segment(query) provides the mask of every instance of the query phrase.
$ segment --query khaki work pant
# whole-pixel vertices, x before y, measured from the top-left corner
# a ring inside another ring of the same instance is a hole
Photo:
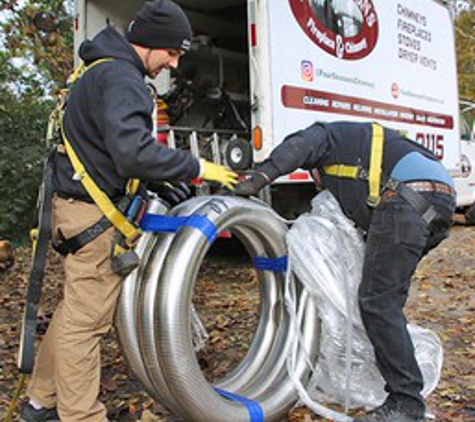
[[[121,285],[121,278],[114,274],[110,267],[110,254],[113,229],[111,228],[96,239],[74,254],[66,256],[64,264],[65,271],[64,296],[56,310],[38,352],[31,381],[28,390],[28,395],[46,408],[57,407],[62,422],[103,422],[107,419],[105,406],[98,401],[100,386],[100,340],[111,328]],[[75,235],[96,222],[102,215],[95,205],[77,201],[54,198],[53,232],[56,236],[59,229],[66,239]]]

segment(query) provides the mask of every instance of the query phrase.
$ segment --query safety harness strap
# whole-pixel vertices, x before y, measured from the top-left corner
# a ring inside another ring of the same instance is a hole
[[[114,204],[104,191],[99,188],[99,187],[86,170],[84,165],[80,160],[66,134],[64,126],[64,111],[63,109],[60,118],[60,129],[66,152],[72,164],[75,173],[74,177],[80,181],[87,192],[104,215],[119,231],[126,238],[126,244],[130,246],[136,243],[136,242],[143,232],[129,221],[123,213]],[[75,83],[77,79],[93,67],[99,64],[111,61],[112,59],[106,58],[95,61],[86,68],[79,66],[70,79],[70,83]],[[133,195],[137,192],[140,181],[137,179],[130,179],[127,184],[126,189],[127,195]]]
[[[340,164],[334,165],[327,166],[323,167],[325,174],[337,177],[349,178],[354,179],[358,179],[360,175],[360,167],[356,166],[352,166]]]
[[[62,238],[57,243],[53,238],[53,248],[59,253],[64,256],[75,253],[84,246],[98,237],[113,225],[112,224],[107,217],[103,216],[96,223],[74,236],[68,239]],[[129,198],[125,197],[117,204],[117,208],[123,213],[129,205]]]
[[[51,238],[52,201],[54,189],[53,184],[53,157],[57,152],[57,148],[52,148],[46,160],[42,185],[40,189],[38,205],[39,210],[38,229],[32,230],[33,250],[32,264],[29,277],[18,359],[18,367],[21,374],[30,374],[34,364],[34,350],[37,322],[37,316],[40,299],[48,249]],[[99,235],[110,226],[109,221],[125,236],[127,244],[132,245],[140,236],[141,230],[128,221],[123,213],[127,206],[120,206],[124,201],[130,203],[130,197],[137,192],[140,181],[135,179],[129,180],[126,187],[126,198],[116,207],[109,198],[90,177],[66,136],[64,128],[64,109],[67,99],[67,90],[62,90],[61,99],[56,109],[53,113],[48,127],[47,140],[53,139],[53,132],[56,122],[60,131],[66,152],[73,166],[75,173],[91,197],[102,212],[108,221],[100,220],[84,232],[77,238],[72,239],[70,244],[65,246],[75,251]],[[75,71],[68,82],[72,84],[89,69],[98,64],[110,61],[113,59],[106,58],[94,62],[86,68],[82,63]]]
[[[95,66],[102,63],[109,62],[113,61],[115,59],[111,58],[103,58],[101,59],[96,60],[87,66],[86,66],[84,62],[81,62],[67,81],[69,85],[72,85],[82,76],[89,70]]]
[[[384,132],[383,127],[378,124],[374,123],[372,125],[372,134],[371,153],[369,173],[369,195],[366,203],[371,207],[376,207],[380,201],[381,187],[382,164],[384,137]]]
[[[372,207],[375,207],[379,203],[381,191],[382,163],[384,143],[384,130],[382,126],[377,123],[372,123],[372,135],[369,174],[360,166],[356,166],[341,164],[328,165],[323,167],[323,172],[327,175],[343,178],[358,179],[367,179],[369,187],[369,195],[367,199],[367,204]]]
[[[141,235],[141,231],[131,223],[127,219],[123,213],[116,207],[108,196],[98,186],[90,176],[76,154],[69,141],[68,141],[64,132],[64,127],[62,127],[64,144],[72,165],[75,172],[75,177],[79,179],[87,192],[101,211],[106,217],[125,237],[131,246]]]
[[[51,238],[51,224],[52,208],[53,186],[52,176],[53,172],[52,159],[52,154],[50,153],[46,161],[45,166],[43,182],[40,188],[38,205],[39,209],[39,215],[38,228],[32,236],[33,246],[33,251],[32,264],[29,276],[25,308],[23,318],[18,359],[18,367],[21,374],[31,374],[34,363],[34,349],[36,334],[38,309],[40,301],[46,261],[49,243]]]
[[[439,215],[435,207],[431,204],[418,192],[405,185],[405,183],[399,181],[391,180],[386,184],[386,188],[395,192],[396,192],[419,213],[424,223],[429,226],[433,225]],[[434,225],[437,226],[437,223]]]

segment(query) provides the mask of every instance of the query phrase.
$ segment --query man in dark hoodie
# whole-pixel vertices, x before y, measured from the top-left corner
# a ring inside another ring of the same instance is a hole
[[[68,100],[64,118],[64,132],[87,171],[96,184],[115,202],[124,197],[127,179],[134,178],[152,182],[169,181],[187,181],[196,177],[219,182],[231,188],[236,181],[236,174],[224,167],[195,158],[188,152],[170,149],[156,141],[152,135],[152,114],[154,103],[143,77],[155,78],[162,70],[177,67],[180,56],[191,46],[192,31],[188,20],[181,8],[169,0],[146,2],[129,26],[124,36],[111,27],[104,29],[91,41],[86,41],[81,45],[79,54],[87,66],[93,64],[74,84]],[[28,391],[29,402],[24,405],[19,418],[23,421],[103,422],[107,420],[106,408],[98,399],[100,383],[100,338],[110,330],[121,285],[121,278],[111,270],[111,244],[114,228],[112,227],[65,258],[65,280],[64,297],[56,310],[39,350]],[[103,215],[83,187],[66,154],[58,152],[54,165],[53,236],[70,239],[96,223]]]
[[[236,186],[235,194],[247,196],[253,195],[278,177],[292,172],[299,168],[309,170],[321,187],[329,190],[336,198],[347,217],[366,232],[366,246],[361,285],[359,289],[359,305],[363,322],[374,349],[377,365],[386,383],[387,398],[384,404],[358,419],[354,422],[419,422],[424,420],[425,406],[421,393],[423,386],[422,375],[414,354],[414,348],[407,329],[407,323],[403,310],[409,291],[411,278],[420,259],[431,249],[438,245],[448,234],[455,205],[453,182],[443,166],[430,151],[403,136],[399,132],[384,128],[377,124],[348,122],[317,123],[286,138],[257,169],[249,178]]]

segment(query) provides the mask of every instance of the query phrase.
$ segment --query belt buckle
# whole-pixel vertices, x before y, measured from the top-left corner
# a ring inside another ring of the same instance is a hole
[[[382,200],[395,197],[399,195],[398,194],[396,191],[389,189],[385,189],[381,196],[381,200]]]
[[[366,201],[367,205],[372,208],[376,208],[379,204],[381,200],[381,197],[376,197],[368,196],[367,200]]]
[[[364,168],[360,167],[358,167],[358,171],[357,178],[364,180],[368,180],[369,178],[369,174]]]
[[[125,242],[126,242],[127,246],[131,248],[135,247],[142,236],[143,235],[143,231],[139,229],[136,234],[132,237],[131,238],[127,238]]]
[[[435,192],[442,192],[444,191],[443,186],[444,185],[435,181],[432,180],[428,182],[431,186],[431,190]]]
[[[396,180],[388,180],[385,186],[386,188],[387,189],[396,192],[401,182]]]

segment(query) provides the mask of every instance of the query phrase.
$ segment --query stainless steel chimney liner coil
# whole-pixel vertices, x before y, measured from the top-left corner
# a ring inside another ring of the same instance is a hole
[[[195,227],[184,226],[175,233],[148,233],[140,240],[136,250],[142,258],[142,265],[125,280],[116,315],[116,327],[120,343],[129,366],[148,394],[186,420],[196,422],[255,422],[248,406],[222,396],[214,388],[222,389],[255,402],[260,409],[266,422],[276,421],[283,417],[297,399],[297,393],[287,373],[286,360],[291,344],[297,340],[291,331],[290,320],[284,305],[284,274],[280,272],[256,270],[259,280],[261,303],[259,322],[246,355],[233,371],[213,385],[208,382],[200,369],[192,343],[190,312],[195,284],[199,269],[211,245],[204,233]],[[172,209],[168,215],[180,217],[194,215],[204,216],[215,225],[218,232],[228,230],[242,242],[251,257],[279,258],[287,254],[285,239],[287,227],[269,207],[259,201],[227,196],[195,197]],[[305,334],[305,347],[309,356],[315,359],[318,349],[318,320],[315,306],[308,301],[302,323]],[[302,356],[302,365],[296,368],[297,375],[305,381],[309,375],[309,370]],[[157,212],[152,205],[148,212]],[[294,288],[300,289],[295,281]]]

